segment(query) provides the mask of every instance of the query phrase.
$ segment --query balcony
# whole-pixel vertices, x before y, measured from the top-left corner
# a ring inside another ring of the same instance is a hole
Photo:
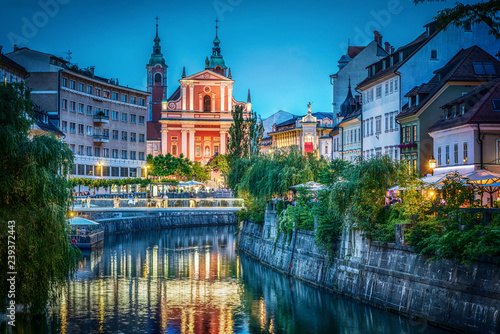
[[[93,142],[96,143],[105,143],[109,142],[109,135],[98,135],[94,134],[93,137]]]
[[[95,114],[93,117],[93,122],[96,123],[109,123],[109,116],[103,115],[105,114]]]

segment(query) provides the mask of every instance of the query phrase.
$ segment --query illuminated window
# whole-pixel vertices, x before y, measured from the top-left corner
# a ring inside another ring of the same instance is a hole
[[[199,157],[201,156],[201,145],[196,145],[196,156]]]
[[[177,145],[172,145],[172,150],[171,148],[172,154],[172,155],[176,156],[177,154]]]

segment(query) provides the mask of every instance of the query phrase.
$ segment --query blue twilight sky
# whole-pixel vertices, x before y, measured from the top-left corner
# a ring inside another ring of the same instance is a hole
[[[13,43],[66,58],[65,51],[72,50],[72,62],[82,67],[96,65],[96,75],[109,78],[119,78],[120,84],[146,90],[146,64],[151,54],[155,32],[155,17],[159,16],[159,32],[163,54],[169,67],[168,74],[169,95],[176,89],[184,66],[188,75],[204,70],[204,58],[210,55],[215,32],[215,18],[219,19],[219,36],[226,65],[230,67],[235,81],[234,95],[237,100],[246,101],[247,88],[251,88],[253,108],[264,118],[279,110],[284,110],[297,114],[306,114],[308,100],[313,102],[313,111],[331,111],[332,96],[329,75],[338,71],[337,62],[346,49],[348,38],[352,45],[366,45],[373,37],[373,30],[380,30],[384,40],[397,47],[409,42],[423,32],[423,25],[431,21],[437,10],[454,5],[455,1],[422,3],[418,5],[409,0],[369,0],[347,1],[318,0],[314,1],[282,0],[192,0],[188,1],[154,0],[132,1],[102,0],[6,0],[0,12],[0,42],[4,53],[12,52]]]

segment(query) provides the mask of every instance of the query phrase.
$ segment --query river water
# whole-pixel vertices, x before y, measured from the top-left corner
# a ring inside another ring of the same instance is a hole
[[[5,322],[0,326],[1,332],[30,334],[35,333],[196,333],[284,333],[288,334],[311,333],[444,333],[444,331],[320,290],[275,272],[264,266],[237,253],[235,249],[235,228],[230,226],[147,231],[107,236],[102,249],[84,253],[84,258],[77,273],[64,290],[59,305],[51,308],[46,319],[33,323],[18,315],[16,328],[6,327]]]

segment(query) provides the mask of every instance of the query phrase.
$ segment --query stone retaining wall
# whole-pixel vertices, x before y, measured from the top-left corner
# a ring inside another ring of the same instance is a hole
[[[314,242],[314,232],[296,230],[290,238],[276,233],[276,216],[266,211],[266,222],[263,227],[252,223],[243,223],[240,227],[238,239],[238,247],[242,252],[279,271],[318,286],[385,309],[409,316],[424,319],[433,324],[465,332],[500,333],[500,266],[498,262],[476,262],[469,266],[462,265],[455,261],[444,260],[427,263],[427,258],[413,252],[410,247],[392,244],[386,245],[363,238],[360,230],[350,230],[337,245],[337,256],[329,260],[326,253],[317,248]]]

